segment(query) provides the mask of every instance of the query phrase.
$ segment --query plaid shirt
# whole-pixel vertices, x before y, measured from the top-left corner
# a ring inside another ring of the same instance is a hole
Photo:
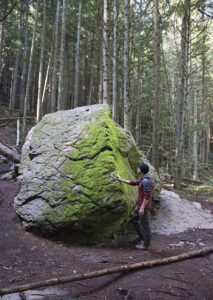
[[[136,206],[140,208],[144,200],[144,199],[149,201],[148,202],[145,207],[146,208],[151,208],[152,206],[152,194],[154,185],[153,184],[153,180],[148,176],[144,176],[144,177],[138,180],[130,180],[130,185],[138,186],[138,194],[136,204]]]

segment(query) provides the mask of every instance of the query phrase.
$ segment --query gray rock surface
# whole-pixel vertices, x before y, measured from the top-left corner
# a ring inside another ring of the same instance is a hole
[[[98,242],[109,236],[123,224],[129,220],[136,196],[137,189],[114,180],[114,174],[118,174],[124,178],[133,178],[137,169],[141,156],[131,135],[116,125],[110,116],[110,108],[106,105],[101,104],[48,114],[30,131],[23,146],[19,177],[22,187],[14,202],[16,212],[23,220],[24,227],[46,234],[56,234],[61,237],[67,236],[70,240],[79,242],[94,243]]]
[[[192,203],[187,200],[182,198],[177,194],[175,192],[162,189],[160,196],[161,198],[161,206],[157,214],[153,217],[151,227],[152,225],[152,231],[156,233],[168,235],[183,232],[192,229],[213,229],[213,217],[211,213],[207,211],[203,210],[199,203]]]

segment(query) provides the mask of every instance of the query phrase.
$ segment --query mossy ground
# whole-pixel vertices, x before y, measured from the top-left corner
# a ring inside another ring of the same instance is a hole
[[[213,202],[213,186],[207,185],[200,185],[196,186],[192,185],[194,186],[188,186],[188,187],[184,189],[184,192],[193,196],[205,198],[206,201]]]

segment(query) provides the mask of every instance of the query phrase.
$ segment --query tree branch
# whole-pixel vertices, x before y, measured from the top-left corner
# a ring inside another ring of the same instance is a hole
[[[207,16],[208,17],[213,19],[213,15],[208,15],[210,14],[206,13],[203,11],[199,9],[199,12]]]
[[[12,12],[16,5],[18,1],[19,0],[16,0],[13,5],[9,12],[1,19],[0,18],[0,22],[3,22]]]
[[[98,277],[116,273],[125,273],[136,270],[148,268],[172,263],[199,256],[205,255],[209,253],[213,252],[213,244],[212,246],[201,248],[203,249],[192,251],[178,255],[156,260],[147,261],[139,263],[125,265],[108,269],[104,269],[97,271],[69,276],[66,276],[58,278],[54,278],[46,280],[13,287],[3,288],[5,289],[0,289],[0,295],[3,296],[3,295],[13,293],[25,291],[52,285],[60,284]]]

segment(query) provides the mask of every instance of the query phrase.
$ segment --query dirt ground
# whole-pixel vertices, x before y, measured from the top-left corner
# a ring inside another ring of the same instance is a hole
[[[6,181],[1,179],[0,184],[1,197],[0,210],[0,221],[1,225],[0,238],[0,288],[23,284],[58,277],[97,270],[127,264],[162,258],[212,245],[213,239],[211,230],[200,230],[187,232],[170,236],[154,235],[152,245],[149,252],[134,249],[134,244],[131,240],[132,236],[128,233],[122,238],[101,247],[78,247],[48,240],[25,231],[19,219],[15,214],[13,208],[13,199],[19,189],[18,182],[14,180]],[[24,299],[140,299],[192,299],[197,300],[206,299],[210,300],[213,296],[212,276],[213,272],[213,253],[206,256],[187,260],[172,264],[129,273],[125,275],[119,274],[110,275],[98,278],[58,286],[60,292],[61,288],[62,296],[58,290],[53,290],[47,295],[43,296],[37,291],[36,295]],[[10,299],[5,297],[2,299]]]
[[[127,232],[121,237],[109,241],[104,245],[97,247],[74,246],[51,240],[38,236],[24,230],[20,220],[16,215],[13,208],[13,200],[19,189],[18,181],[14,180],[0,180],[0,289],[12,286],[44,280],[51,278],[59,278],[63,276],[83,273],[128,264],[163,258],[202,248],[213,244],[212,230],[193,230],[169,236],[154,234],[150,251],[141,251],[134,248],[133,236],[131,232]],[[61,299],[65,300],[80,299],[117,300],[121,299],[164,300],[179,299],[208,300],[213,299],[213,252],[212,254],[167,265],[136,271],[126,274],[117,274],[60,285],[46,289],[42,289],[29,293],[22,293],[11,296],[8,295],[0,298],[5,300],[18,299],[36,300],[41,299]],[[190,200],[199,202],[207,209],[213,213],[212,203],[208,203],[203,199],[196,199],[192,197]],[[8,170],[9,164],[0,163],[0,172]],[[0,140],[2,141],[0,129]]]

